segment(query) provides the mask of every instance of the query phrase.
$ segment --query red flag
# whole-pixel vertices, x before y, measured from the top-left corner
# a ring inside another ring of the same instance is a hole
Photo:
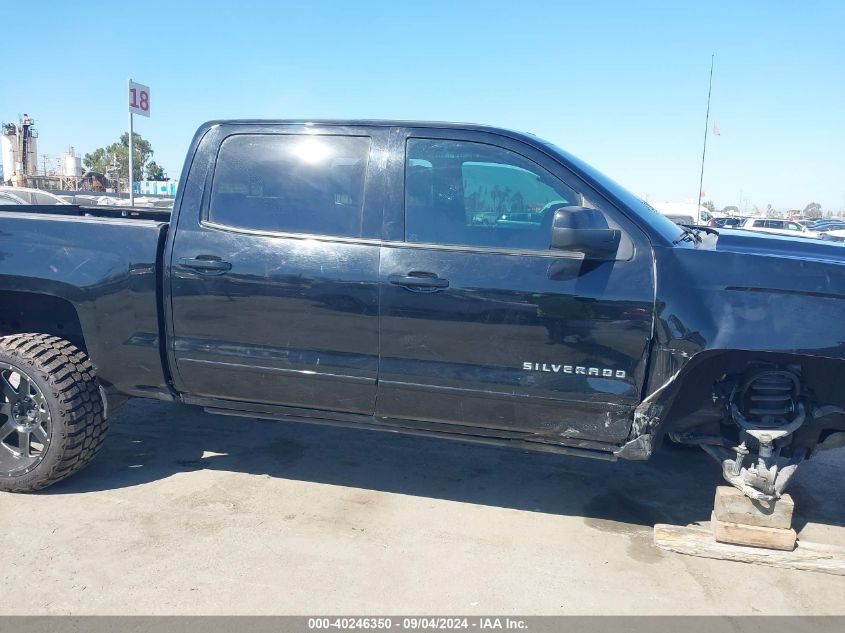
[[[720,131],[717,123],[714,120],[714,122],[712,130],[713,135],[720,135]]]

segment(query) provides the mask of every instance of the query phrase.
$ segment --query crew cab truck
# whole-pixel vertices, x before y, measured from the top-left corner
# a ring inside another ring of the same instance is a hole
[[[94,207],[31,212],[17,207],[0,213],[0,489],[23,492],[43,488],[83,468],[101,447],[110,415],[128,398],[153,398],[196,405],[211,412],[252,417],[310,420],[612,460],[648,458],[665,440],[701,446],[720,462],[725,478],[754,499],[776,499],[801,461],[845,439],[845,252],[842,245],[739,231],[678,226],[585,163],[532,135],[476,125],[382,121],[243,121],[214,121],[201,126],[191,143],[170,219],[106,217]]]

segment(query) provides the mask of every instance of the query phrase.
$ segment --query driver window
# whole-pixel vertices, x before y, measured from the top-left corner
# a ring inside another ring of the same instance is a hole
[[[487,144],[451,140],[409,139],[407,147],[405,201],[406,241],[410,242],[512,249],[545,250],[549,248],[552,221],[555,211],[564,206],[582,206],[582,196],[540,166],[514,152]]]

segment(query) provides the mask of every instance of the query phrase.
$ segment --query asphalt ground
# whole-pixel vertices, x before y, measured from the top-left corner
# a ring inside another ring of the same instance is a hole
[[[607,462],[401,436],[397,434],[211,415],[188,406],[133,400],[115,416],[104,450],[85,471],[38,494],[0,494],[0,596],[0,614],[602,614],[845,614],[845,577],[685,556],[659,550],[652,545],[653,523],[685,524],[709,520],[715,486],[721,483],[717,464],[699,450],[672,449],[647,462]],[[796,502],[795,526],[802,539],[845,546],[845,450],[826,453],[800,467],[790,491]]]

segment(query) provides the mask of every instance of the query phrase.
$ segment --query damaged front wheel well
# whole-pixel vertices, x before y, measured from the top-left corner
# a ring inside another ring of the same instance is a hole
[[[718,392],[718,384],[727,377],[743,375],[750,367],[767,364],[778,367],[795,367],[800,372],[802,387],[811,404],[817,403],[845,408],[845,396],[841,384],[842,360],[803,355],[742,351],[712,351],[696,355],[678,375],[673,383],[671,392],[663,401],[665,413],[652,431],[658,438],[670,433],[678,433],[706,422],[710,419],[718,420],[722,414],[713,398]]]
[[[631,437],[616,453],[619,458],[640,459],[648,458],[667,435],[675,442],[700,446],[721,464],[725,479],[752,499],[769,501],[780,497],[800,463],[820,450],[845,445],[845,399],[837,383],[842,361],[803,355],[734,351],[711,351],[693,357],[685,367],[652,391],[635,410]]]

